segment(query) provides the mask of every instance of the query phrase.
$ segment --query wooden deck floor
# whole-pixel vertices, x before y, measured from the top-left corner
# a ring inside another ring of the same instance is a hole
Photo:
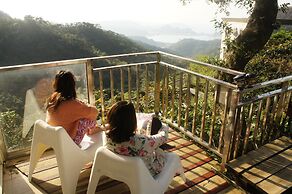
[[[292,193],[292,140],[286,137],[282,137],[270,143],[263,146],[257,150],[252,151],[247,154],[232,161],[227,165],[231,168],[229,170],[236,176],[238,181],[243,184],[245,188],[252,192],[261,193]]]
[[[218,175],[212,170],[214,166],[218,165],[218,163],[207,155],[200,147],[196,146],[193,142],[183,139],[180,134],[174,131],[171,131],[168,145],[174,146],[168,150],[177,153],[181,158],[182,164],[185,170],[185,174],[187,178],[187,182],[184,184],[180,177],[175,176],[166,193],[169,194],[178,193],[182,194],[195,193],[244,193],[240,190],[238,190],[229,185],[227,181]],[[33,175],[33,183],[31,186],[27,181],[27,177],[29,165],[28,158],[27,158],[16,164],[12,170],[5,169],[6,173],[4,175],[4,193],[25,193],[27,194],[40,192],[36,190],[42,190],[43,193],[51,193],[53,194],[62,193],[59,175],[55,156],[52,152],[48,153],[43,157],[39,161]],[[103,194],[121,193],[122,194],[130,193],[126,184],[111,179],[107,177],[103,177],[97,186],[96,193]],[[84,168],[81,172],[79,179],[76,193],[86,193],[91,168]],[[22,182],[20,187],[15,187],[12,185],[20,185],[18,182]],[[31,188],[34,184],[37,188]],[[25,186],[30,186],[30,188],[25,188]]]

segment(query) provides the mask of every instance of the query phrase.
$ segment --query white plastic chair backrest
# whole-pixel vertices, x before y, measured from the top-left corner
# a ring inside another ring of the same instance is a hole
[[[128,184],[129,185],[134,182],[138,188],[141,184],[146,185],[150,184],[154,184],[154,179],[147,168],[146,167],[142,159],[138,157],[125,156],[113,153],[113,152],[109,150],[105,147],[101,147],[97,149],[96,153],[97,155],[95,160],[96,164],[101,171],[106,175],[112,178],[119,180]]]
[[[73,142],[71,138],[63,127],[59,126],[54,127],[46,123],[46,122],[42,120],[38,120],[35,122],[34,131],[34,135],[38,136],[37,138],[44,144],[49,145],[54,149],[56,148],[64,150],[68,150],[77,151],[81,149]]]

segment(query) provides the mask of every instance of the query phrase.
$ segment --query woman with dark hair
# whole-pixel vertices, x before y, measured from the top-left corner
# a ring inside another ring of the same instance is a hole
[[[81,101],[76,99],[75,78],[73,74],[69,71],[60,70],[56,75],[53,84],[54,91],[50,97],[48,98],[46,108],[47,112],[46,116],[46,120],[50,125],[55,126],[61,126],[68,132],[69,136],[73,139],[76,144],[80,144],[86,132],[89,135],[97,132],[102,130],[96,125],[96,120],[98,112],[95,106],[92,106]]]
[[[157,134],[148,136],[141,134],[136,134],[137,126],[137,122],[135,110],[134,106],[131,102],[121,101],[114,104],[111,108],[107,115],[108,131],[107,135],[108,139],[107,144],[108,149],[114,152],[122,155],[131,156],[140,156],[149,170],[153,177],[154,176],[160,173],[165,163],[165,155],[163,151],[159,147],[167,141],[168,135],[168,127],[163,125],[159,130]]]

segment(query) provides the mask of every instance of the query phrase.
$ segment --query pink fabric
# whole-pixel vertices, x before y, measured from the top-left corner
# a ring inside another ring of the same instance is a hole
[[[84,119],[80,119],[78,125],[77,129],[77,133],[74,139],[73,140],[78,146],[81,142],[84,136],[87,132],[89,128],[92,128],[96,126],[96,121],[94,120]]]

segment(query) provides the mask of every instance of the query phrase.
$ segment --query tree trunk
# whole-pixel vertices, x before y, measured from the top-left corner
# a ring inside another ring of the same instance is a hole
[[[278,11],[278,0],[255,0],[255,3],[253,11],[249,18],[248,22],[245,29],[241,32],[239,36],[234,40],[232,44],[226,52],[225,57],[225,61],[228,66],[232,69],[240,71],[244,71],[244,69],[249,60],[260,50],[261,50],[269,39],[275,27],[276,19]]]

